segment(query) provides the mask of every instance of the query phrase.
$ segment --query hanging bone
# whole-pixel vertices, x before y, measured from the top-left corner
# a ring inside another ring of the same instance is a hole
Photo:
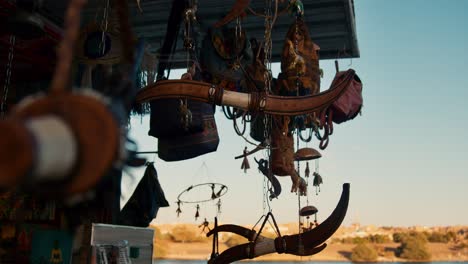
[[[258,168],[261,173],[271,182],[272,186],[273,187],[269,190],[270,194],[269,199],[271,200],[274,198],[278,198],[278,197],[281,193],[281,186],[278,180],[275,176],[269,169],[267,160],[263,159],[258,160],[254,158],[254,159],[258,165]]]

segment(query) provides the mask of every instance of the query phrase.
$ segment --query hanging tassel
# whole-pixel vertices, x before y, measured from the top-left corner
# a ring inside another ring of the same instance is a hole
[[[241,166],[241,169],[245,170],[244,171],[245,174],[249,168],[250,170],[250,165],[248,160],[247,157],[247,147],[245,147],[243,152],[244,156],[243,161]]]
[[[306,162],[305,176],[307,179],[310,175],[309,162]]]
[[[200,207],[197,203],[196,209],[195,220],[197,220],[199,216],[199,211]]]
[[[316,172],[315,171],[313,175],[315,176],[313,182],[313,186],[317,187],[316,188],[316,194],[317,196],[319,191],[320,193],[320,185],[323,184],[323,180],[320,174]]]

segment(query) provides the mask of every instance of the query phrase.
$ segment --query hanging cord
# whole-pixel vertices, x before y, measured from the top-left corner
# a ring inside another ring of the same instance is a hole
[[[9,41],[9,45],[10,43],[9,49],[8,60],[6,66],[5,77],[3,91],[3,95],[0,108],[1,116],[3,119],[6,113],[7,103],[7,101],[9,92],[9,88],[11,80],[12,67],[13,67],[14,50],[16,39],[15,35],[11,35]]]
[[[67,11],[66,11],[64,24],[65,32],[57,50],[57,62],[50,88],[50,92],[55,93],[63,92],[69,81],[72,61],[73,60],[75,43],[76,43],[79,35],[81,9],[86,4],[87,0],[70,0]]]
[[[119,20],[120,31],[123,33],[120,39],[122,47],[123,62],[129,64],[134,64],[134,38],[131,27],[129,19],[128,4],[127,0],[117,0],[117,12]]]
[[[165,70],[168,69],[168,77],[169,75],[171,66],[169,65],[172,60],[172,55],[175,50],[177,40],[184,9],[185,9],[185,5],[184,0],[173,0],[170,14],[168,20],[165,38],[160,52],[159,61],[157,72],[157,80],[163,79]]]
[[[212,260],[219,256],[219,245],[218,236],[218,232],[214,232],[213,237],[212,248],[212,252],[210,258]],[[216,216],[214,219],[214,230],[217,230],[218,225],[218,221]]]

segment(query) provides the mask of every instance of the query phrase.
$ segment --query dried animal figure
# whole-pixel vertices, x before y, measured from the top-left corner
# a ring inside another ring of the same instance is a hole
[[[303,88],[310,90],[309,94],[317,94],[320,90],[320,73],[318,52],[320,48],[312,41],[306,24],[302,19],[297,19],[290,27],[286,36],[286,40],[283,48],[281,62],[281,75],[277,78],[282,79],[283,87],[279,89],[285,89],[289,91],[294,91],[297,87],[297,77],[299,72],[299,80]]]
[[[307,195],[307,185],[304,179],[300,177],[294,166],[294,140],[292,134],[285,132],[281,129],[273,129],[272,134],[272,143],[273,147],[272,152],[272,170],[275,175],[280,176],[290,176],[292,181],[292,185],[291,192],[299,192],[300,195]],[[277,122],[283,127],[286,122],[280,118],[276,118]]]
[[[250,2],[250,0],[236,0],[235,4],[233,6],[229,12],[224,18],[214,24],[215,27],[220,27],[227,24],[228,23],[238,17],[244,17],[246,16],[245,9],[249,6]]]
[[[288,67],[287,65],[287,70],[296,72],[297,75],[302,75],[305,73],[306,69],[305,61],[303,57],[297,53],[294,45],[292,41],[291,40],[287,40],[287,44],[289,47],[289,53],[290,59]]]

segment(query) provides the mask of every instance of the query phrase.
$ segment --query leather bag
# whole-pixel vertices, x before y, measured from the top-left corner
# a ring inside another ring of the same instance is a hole
[[[320,149],[324,150],[327,146],[329,141],[329,136],[333,134],[333,122],[339,124],[354,119],[361,111],[363,105],[362,88],[362,83],[357,74],[355,74],[354,70],[345,71],[337,72],[331,85],[333,87],[344,80],[351,71],[353,74],[353,78],[350,78],[342,95],[337,98],[332,104],[332,105],[322,112],[320,116],[320,128],[324,128],[324,134],[321,139],[320,145]]]

